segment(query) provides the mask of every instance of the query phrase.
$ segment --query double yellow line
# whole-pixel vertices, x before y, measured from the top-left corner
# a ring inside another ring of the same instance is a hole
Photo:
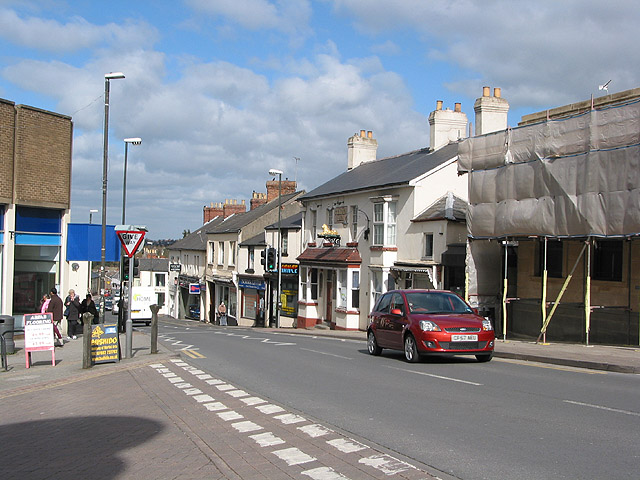
[[[198,358],[205,358],[207,357],[194,350],[188,349],[184,349],[186,350],[182,350],[186,355],[190,357],[195,359]]]

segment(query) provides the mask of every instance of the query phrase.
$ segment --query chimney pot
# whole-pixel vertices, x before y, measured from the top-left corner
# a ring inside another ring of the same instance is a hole
[[[494,88],[494,97],[499,98],[501,97],[501,89],[499,87],[495,87],[497,88]]]
[[[437,100],[436,105],[436,110],[442,110],[443,101],[441,100]]]
[[[365,130],[363,129],[361,130],[360,131],[360,137],[364,138],[365,136]]]
[[[461,103],[457,102],[459,103],[455,103],[455,107],[454,111],[457,112],[461,112]]]
[[[484,86],[483,89],[483,97],[489,97],[490,95],[490,87],[488,86]]]
[[[367,137],[370,139],[372,139],[372,131],[368,131],[367,133]]]

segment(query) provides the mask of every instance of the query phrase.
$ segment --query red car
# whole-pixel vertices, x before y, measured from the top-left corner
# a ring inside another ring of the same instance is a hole
[[[395,290],[386,293],[379,298],[371,314],[367,335],[368,352],[372,355],[380,355],[383,348],[404,350],[406,361],[411,362],[419,361],[421,355],[433,354],[446,355],[475,355],[479,362],[489,362],[493,355],[495,335],[490,320],[481,317],[463,300],[454,292],[435,290]]]

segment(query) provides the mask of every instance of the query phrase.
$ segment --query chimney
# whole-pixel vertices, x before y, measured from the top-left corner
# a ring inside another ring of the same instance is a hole
[[[250,210],[252,210],[266,203],[267,203],[267,194],[265,193],[257,192],[253,191],[251,200],[250,201]]]
[[[356,133],[348,139],[347,145],[348,149],[348,170],[355,168],[361,164],[364,163],[376,160],[378,142],[373,138],[372,131],[365,132],[365,130],[361,130],[360,134]]]
[[[223,207],[221,203],[211,203],[209,207],[203,207],[203,224],[207,223],[214,218],[218,216],[224,216]]]
[[[462,112],[460,103],[456,103],[453,111],[448,108],[444,110],[442,108],[443,101],[438,100],[436,104],[436,109],[429,115],[430,135],[430,146],[431,150],[436,150],[453,142],[465,137],[467,129],[468,120],[466,115]]]
[[[279,192],[279,181],[277,180],[266,181],[267,196],[266,203],[270,202],[278,198]],[[296,182],[286,179],[281,181],[281,192],[282,196],[294,193],[296,192]]]
[[[234,214],[242,213],[246,213],[246,207],[245,202],[243,199],[239,205],[238,200],[233,199],[227,199],[222,207],[223,207],[223,213],[224,219]]]
[[[490,97],[490,87],[486,86],[483,89],[483,96],[477,99],[474,105],[476,129],[475,130],[475,136],[482,135],[506,129],[508,125],[507,120],[509,105],[507,101],[501,97],[501,88],[494,88],[494,94]]]

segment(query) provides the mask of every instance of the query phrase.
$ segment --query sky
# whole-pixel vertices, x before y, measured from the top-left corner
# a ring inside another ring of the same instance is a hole
[[[597,88],[610,80],[608,94],[640,87],[640,4],[635,0],[525,0],[133,0],[0,0],[0,98],[71,116],[74,124],[71,221],[88,223],[90,209],[102,210],[102,189],[105,73],[124,72],[126,79],[110,80],[108,190],[107,224],[121,224],[125,138],[141,137],[142,145],[128,147],[126,223],[147,226],[149,239],[180,239],[184,230],[194,231],[202,225],[204,206],[227,199],[250,200],[253,191],[264,192],[270,168],[283,170],[283,179],[297,180],[299,189],[309,191],[346,170],[348,138],[361,130],[371,130],[378,143],[378,159],[430,146],[428,117],[439,99],[451,110],[458,101],[473,124],[473,105],[485,86],[499,87],[510,106],[509,125],[514,127],[523,115],[607,94]]]

